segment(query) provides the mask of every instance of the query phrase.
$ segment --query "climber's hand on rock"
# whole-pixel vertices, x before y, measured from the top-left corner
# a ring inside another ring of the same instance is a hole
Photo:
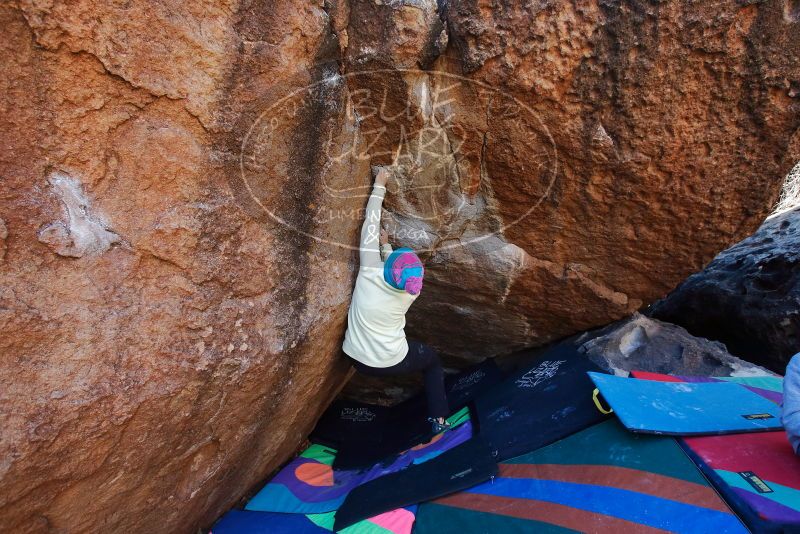
[[[379,169],[375,178],[375,185],[386,187],[386,185],[389,179],[389,171],[385,168]]]
[[[385,229],[381,229],[380,231],[379,240],[381,245],[384,245],[388,243],[389,239],[388,233]]]

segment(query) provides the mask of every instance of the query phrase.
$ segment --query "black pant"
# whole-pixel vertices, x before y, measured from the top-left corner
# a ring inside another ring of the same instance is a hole
[[[354,366],[358,372],[370,376],[390,376],[406,374],[423,371],[428,405],[429,416],[433,418],[446,417],[450,414],[444,386],[444,375],[440,360],[435,349],[415,341],[408,341],[409,351],[401,362],[393,366],[385,368],[378,368],[366,366],[360,362],[353,360]]]

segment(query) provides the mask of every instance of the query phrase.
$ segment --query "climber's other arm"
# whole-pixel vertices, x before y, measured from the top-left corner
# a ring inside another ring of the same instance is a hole
[[[381,259],[385,262],[389,255],[393,252],[393,248],[388,239],[388,234],[385,229],[381,229],[380,236],[380,243]]]

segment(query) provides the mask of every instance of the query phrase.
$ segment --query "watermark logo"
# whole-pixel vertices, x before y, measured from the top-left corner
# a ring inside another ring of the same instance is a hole
[[[545,361],[541,363],[536,367],[526,372],[523,376],[516,380],[516,383],[519,388],[534,388],[540,384],[553,378],[557,373],[559,369],[566,361],[564,360],[558,360],[554,361]]]
[[[343,420],[347,420],[355,422],[370,422],[376,419],[376,413],[368,408],[346,408],[341,409],[340,418]]]
[[[372,184],[370,165],[387,165],[393,174],[384,206],[391,215],[382,221],[393,243],[412,246],[419,252],[444,249],[490,238],[531,215],[550,194],[557,175],[557,149],[550,132],[532,108],[511,95],[480,82],[446,72],[395,69],[339,74],[333,71],[312,84],[287,90],[256,115],[240,146],[237,194],[262,215],[309,239],[347,249],[359,249],[351,233],[337,230],[360,226]],[[514,191],[514,208],[500,214],[496,188]]]
[[[454,385],[451,390],[452,392],[456,392],[464,390],[468,388],[472,387],[481,381],[487,374],[481,370],[477,370],[472,373],[459,379]]]

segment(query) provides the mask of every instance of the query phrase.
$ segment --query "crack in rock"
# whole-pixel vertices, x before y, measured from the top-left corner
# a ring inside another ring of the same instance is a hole
[[[8,236],[7,228],[4,220],[0,218],[0,261],[4,260],[6,254],[7,248],[6,240]]]

